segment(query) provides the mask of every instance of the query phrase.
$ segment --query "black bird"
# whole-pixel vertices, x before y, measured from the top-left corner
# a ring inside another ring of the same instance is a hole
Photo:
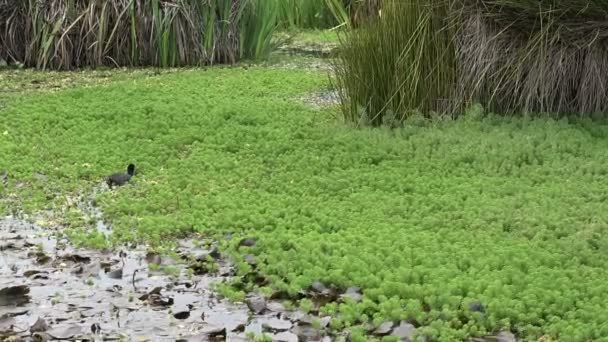
[[[121,186],[128,182],[134,174],[135,168],[134,164],[129,164],[127,168],[127,173],[117,173],[113,174],[106,179],[106,183],[107,183],[110,189],[112,189],[112,186],[115,185]]]

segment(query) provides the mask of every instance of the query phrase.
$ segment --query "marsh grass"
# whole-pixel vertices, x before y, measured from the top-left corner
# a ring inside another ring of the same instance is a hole
[[[10,62],[21,62],[27,66],[42,69],[68,69],[105,66],[152,66],[169,67],[223,63],[233,63],[241,58],[253,58],[268,50],[269,37],[277,23],[272,7],[277,7],[277,0],[262,1],[252,0],[220,0],[208,1],[194,0],[150,1],[136,0],[90,1],[56,0],[41,2],[34,0],[0,3],[0,58]]]
[[[377,126],[391,120],[401,121],[414,112],[426,112],[439,109],[439,103],[447,103],[451,94],[452,85],[456,82],[456,62],[452,31],[446,28],[445,20],[448,9],[443,0],[426,3],[410,1],[389,1],[385,6],[381,20],[375,20],[366,27],[354,30],[341,37],[341,48],[335,66],[335,83],[340,92],[343,113],[346,121]]]
[[[489,111],[510,115],[552,115],[557,118],[565,116],[581,116],[603,119],[608,111],[608,84],[604,76],[608,71],[607,41],[601,37],[608,35],[608,29],[601,24],[608,16],[608,4],[604,1],[569,1],[553,2],[494,0],[435,0],[422,2],[387,0],[381,17],[349,35],[341,41],[341,56],[335,72],[336,84],[341,88],[344,118],[349,122],[377,125],[398,121],[417,113],[432,117],[438,114],[459,115],[472,104],[480,103]]]
[[[332,28],[357,26],[369,19],[377,16],[382,4],[382,0],[282,0],[280,3],[280,22],[283,28],[298,29],[328,29]]]

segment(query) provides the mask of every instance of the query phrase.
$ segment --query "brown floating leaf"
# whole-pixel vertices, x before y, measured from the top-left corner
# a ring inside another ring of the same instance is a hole
[[[388,321],[390,322],[385,322],[383,323],[378,327],[374,330],[373,334],[378,336],[382,336],[387,335],[392,331],[394,324],[394,322],[392,322]]]
[[[415,326],[405,321],[401,321],[399,325],[400,326],[395,327],[391,333],[390,335],[399,337],[401,341],[413,341],[414,335],[416,333],[416,329]]]
[[[67,254],[62,256],[61,255],[60,259],[66,261],[70,261],[76,263],[89,263],[91,260],[91,258],[87,256],[76,254]]]
[[[63,325],[59,325],[54,327],[46,332],[55,339],[63,340],[72,339],[76,337],[80,337],[84,334],[82,329],[79,325],[73,324],[67,324]]]
[[[216,328],[212,328],[206,329],[203,330],[206,335],[210,338],[215,338],[226,337],[226,329],[225,327],[221,328],[217,327]]]
[[[26,277],[31,277],[31,276],[43,273],[49,273],[45,271],[35,270],[26,270],[28,271],[24,271],[23,274]]]
[[[37,342],[46,342],[52,340],[53,338],[51,335],[45,332],[37,332],[33,334],[32,335],[32,341]]]
[[[154,294],[156,295],[150,295],[148,298],[148,303],[152,306],[169,306],[174,304],[174,299],[170,297],[166,297],[159,295]]]
[[[360,288],[356,287],[349,287],[344,294],[340,295],[340,299],[343,301],[347,300],[345,299],[350,299],[356,302],[360,302],[362,298],[362,296]]]
[[[272,340],[274,341],[281,342],[298,342],[298,336],[295,334],[291,332],[282,332],[273,336]]]
[[[244,332],[246,327],[246,325],[242,323],[239,324],[231,330],[233,331],[231,332]]]
[[[160,295],[161,291],[162,291],[163,287],[159,286],[157,286],[147,293],[139,297],[140,300],[147,300],[149,296],[156,295]]]
[[[284,306],[284,305],[279,302],[274,301],[267,303],[267,309],[273,312],[277,312],[282,313],[286,311],[287,311]]]
[[[261,325],[263,331],[268,331],[274,333],[285,331],[286,331],[292,328],[293,324],[289,321],[287,320],[283,320],[275,318],[268,319],[264,318],[265,319],[261,319],[262,323]]]
[[[246,303],[249,309],[255,313],[258,314],[262,313],[266,308],[266,301],[263,296],[259,295],[255,294],[257,295],[253,295],[249,296],[246,300]]]
[[[204,328],[201,332],[196,335],[190,336],[185,338],[177,339],[176,342],[188,342],[211,341],[226,341],[226,328],[209,326]]]
[[[107,273],[106,274],[109,278],[114,279],[122,279],[123,275],[123,269],[121,268],[114,270]]]
[[[479,312],[484,313],[485,311],[485,309],[483,305],[480,301],[476,301],[469,304],[469,310],[473,312]]]
[[[306,325],[298,325],[294,327],[291,331],[293,333],[298,336],[299,340],[308,341],[316,341],[320,340],[321,336],[321,334],[319,330],[310,325],[304,324]]]
[[[44,332],[48,330],[48,326],[45,320],[39,317],[38,318],[35,323],[31,326],[29,330],[31,333],[40,332]]]
[[[148,252],[146,255],[146,262],[148,262],[150,264],[154,264],[159,265],[162,263],[162,259],[161,256],[157,253],[152,252]]]
[[[314,281],[311,285],[311,290],[317,293],[324,293],[329,292],[329,290],[322,282],[318,281]]]
[[[514,334],[508,331],[502,331],[497,334],[498,335],[492,336],[486,336],[482,339],[479,340],[481,340],[489,342],[516,342],[517,340]]]
[[[10,317],[6,317],[1,319],[0,320],[0,337],[3,338],[14,335],[16,333],[14,330],[14,326],[16,322],[14,318]]]
[[[255,256],[250,254],[249,254],[244,257],[245,262],[251,266],[256,266],[257,262],[256,264]]]
[[[36,252],[35,257],[36,255],[36,262],[39,264],[43,264],[48,263],[51,259],[50,257],[43,252]]]

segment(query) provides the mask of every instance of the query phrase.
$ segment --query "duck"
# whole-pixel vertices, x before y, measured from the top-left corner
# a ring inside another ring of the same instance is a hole
[[[130,180],[134,174],[135,169],[135,165],[133,164],[129,164],[127,168],[127,173],[117,173],[113,174],[106,178],[106,182],[108,185],[111,190],[113,186],[114,185],[121,186],[125,184],[130,181]]]

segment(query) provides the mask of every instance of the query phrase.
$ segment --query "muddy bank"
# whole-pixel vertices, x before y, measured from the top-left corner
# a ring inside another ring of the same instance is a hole
[[[246,304],[234,304],[219,298],[211,289],[211,283],[228,280],[233,272],[231,264],[220,255],[210,241],[203,245],[198,241],[181,240],[178,252],[185,260],[176,260],[147,252],[144,247],[104,252],[73,248],[66,239],[53,237],[49,232],[29,223],[10,218],[1,218],[0,223],[0,341],[9,340],[41,341],[52,340],[203,341],[247,341],[248,337],[265,333],[275,341],[331,341],[330,337],[324,337],[326,325],[312,327],[312,318],[297,311],[287,311],[277,302],[268,302],[260,297],[249,297]],[[209,273],[189,269],[185,259],[215,259],[217,272]],[[161,271],[162,267],[171,268],[171,272]],[[206,250],[201,245],[210,246]]]

